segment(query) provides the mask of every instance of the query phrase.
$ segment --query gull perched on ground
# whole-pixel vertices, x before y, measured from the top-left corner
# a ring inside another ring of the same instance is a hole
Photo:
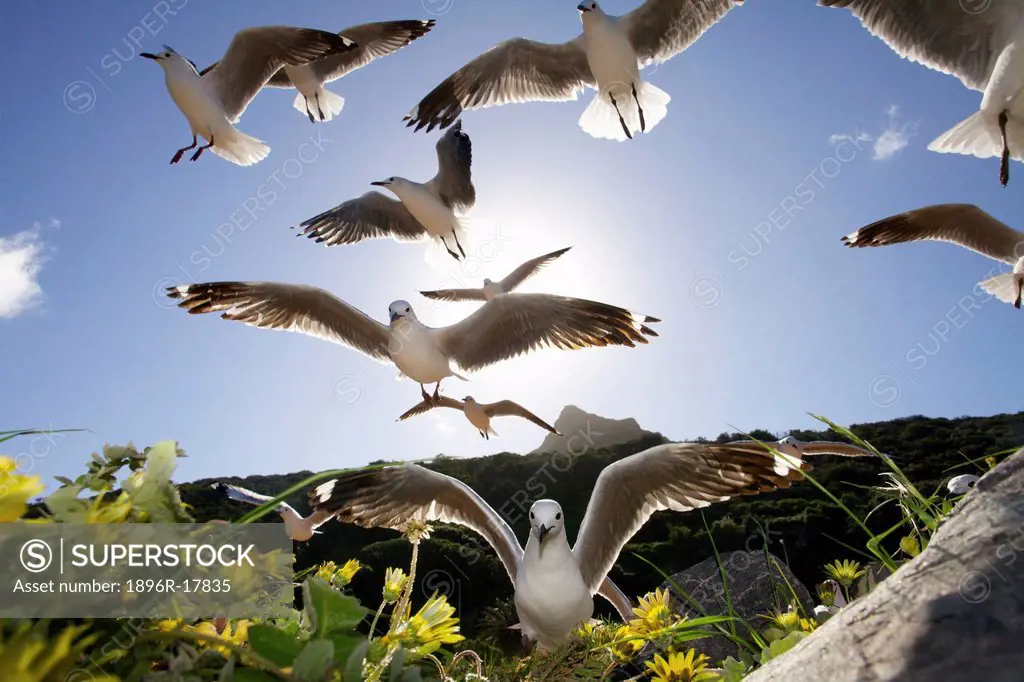
[[[564,515],[558,502],[548,499],[535,501],[529,512],[530,534],[524,550],[509,526],[478,494],[462,482],[412,463],[353,472],[320,485],[310,493],[310,504],[318,511],[338,514],[338,520],[366,527],[401,528],[411,520],[448,522],[463,525],[481,534],[498,554],[514,586],[514,601],[523,633],[545,650],[563,643],[575,627],[591,618],[594,608],[593,595],[598,592],[624,546],[657,510],[690,511],[741,495],[750,495],[787,487],[812,467],[798,455],[791,457],[775,455],[758,446],[680,443],[657,446],[617,461],[605,468],[597,479],[573,548],[568,545]]]
[[[181,300],[178,306],[193,314],[220,312],[222,318],[240,321],[255,327],[299,332],[345,345],[383,363],[393,363],[406,376],[419,383],[425,400],[428,396],[423,384],[436,383],[434,398],[439,397],[440,381],[451,376],[467,381],[453,369],[453,365],[469,372],[548,346],[569,350],[595,346],[629,346],[648,343],[647,337],[659,335],[647,326],[661,320],[602,303],[546,294],[507,294],[491,300],[457,324],[434,329],[420,322],[410,303],[400,299],[389,306],[389,325],[385,325],[318,287],[268,282],[215,282],[167,288],[167,296]]]
[[[295,109],[308,116],[310,121],[329,121],[342,111],[345,101],[342,97],[324,88],[323,84],[339,79],[381,57],[389,55],[428,33],[435,24],[435,20],[401,20],[362,24],[345,29],[338,34],[356,42],[358,48],[302,65],[286,65],[272,76],[266,86],[280,88],[295,88],[298,92],[293,103]]]
[[[477,428],[480,434],[484,439],[489,440],[491,435],[498,436],[497,432],[490,425],[491,419],[500,416],[516,416],[526,419],[556,435],[563,435],[550,425],[520,405],[510,400],[504,400],[493,403],[479,403],[471,396],[466,396],[462,402],[442,395],[442,397],[425,399],[401,415],[397,421],[401,421],[413,416],[425,413],[437,407],[443,407],[455,409],[463,412],[470,423]]]
[[[264,26],[245,29],[236,33],[222,59],[200,72],[194,63],[167,46],[158,54],[144,52],[139,55],[156,61],[164,70],[166,85],[172,99],[189,122],[193,138],[191,145],[177,151],[170,163],[177,163],[185,152],[197,147],[197,135],[209,141],[192,155],[191,161],[196,161],[206,148],[235,164],[247,166],[264,159],[271,149],[261,141],[239,131],[232,125],[238,121],[249,103],[282,66],[303,64],[357,48],[356,42],[348,38],[322,30],[281,26]]]
[[[947,489],[950,495],[961,495],[967,493],[976,483],[981,478],[973,474],[963,474],[951,478],[947,483]]]
[[[314,534],[319,533],[315,529],[330,520],[335,515],[319,511],[315,511],[307,517],[302,517],[295,509],[285,502],[281,501],[276,508],[282,519],[287,533],[292,540],[301,542],[309,540]],[[275,497],[258,494],[245,488],[220,482],[212,483],[210,487],[225,492],[230,499],[250,505],[259,506],[271,501]]]
[[[950,242],[1012,266],[1012,271],[995,276],[979,283],[982,289],[1006,303],[1011,303],[1019,310],[1024,289],[1024,233],[1009,227],[973,204],[939,204],[895,215],[861,228],[841,239],[849,247],[883,246],[921,240],[933,240]]]
[[[385,187],[398,197],[397,201],[373,190],[341,204],[301,223],[302,231],[298,233],[326,246],[356,243],[367,239],[389,237],[399,241],[420,241],[427,239],[439,240],[450,255],[458,261],[459,257],[445,239],[451,236],[464,259],[466,255],[458,237],[465,231],[459,214],[470,210],[477,199],[471,176],[472,148],[470,137],[461,131],[461,120],[442,136],[436,144],[439,171],[433,178],[424,184],[396,176],[369,184]]]
[[[647,65],[661,63],[682,52],[741,0],[649,0],[621,17],[607,15],[595,0],[586,0],[578,5],[583,33],[566,43],[549,44],[518,37],[498,44],[459,69],[426,95],[405,118],[416,130],[448,127],[463,111],[515,102],[575,100],[586,86],[598,92],[579,120],[579,125],[591,136],[622,141],[653,128],[666,114],[670,95],[640,78],[639,70]]]
[[[488,301],[502,294],[509,293],[549,263],[568,251],[571,247],[565,248],[540,256],[524,262],[503,279],[496,282],[486,278],[483,281],[483,287],[478,289],[452,289],[425,291],[419,292],[424,296],[431,299],[451,301]]]
[[[961,0],[820,0],[818,5],[849,9],[872,34],[880,38],[901,56],[940,72],[955,76],[968,88],[983,92],[980,110],[934,140],[927,149],[937,152],[973,155],[980,158],[1001,157],[1000,182],[1004,186],[1008,183],[1009,157],[1024,161],[1024,100],[1019,96],[1024,88],[1024,52],[1020,48],[1024,32],[1024,4],[1019,0],[973,0],[974,12]]]

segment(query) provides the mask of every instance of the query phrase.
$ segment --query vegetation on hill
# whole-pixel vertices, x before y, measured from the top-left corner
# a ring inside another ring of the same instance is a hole
[[[629,595],[636,597],[656,588],[664,579],[650,564],[671,575],[713,555],[705,520],[720,552],[764,547],[761,530],[766,531],[770,551],[782,558],[808,587],[822,580],[821,566],[837,557],[866,561],[874,558],[848,549],[864,547],[865,535],[849,516],[806,480],[786,490],[733,500],[696,513],[658,512],[626,546],[610,576]],[[527,511],[534,500],[547,497],[558,500],[566,514],[568,539],[573,543],[595,480],[603,468],[617,460],[667,441],[657,434],[634,442],[572,455],[565,453],[520,455],[504,453],[478,458],[457,459],[441,456],[423,465],[466,482],[508,521],[518,537],[525,540],[528,530]],[[855,434],[890,456],[925,495],[944,491],[944,481],[959,473],[980,473],[982,457],[1024,444],[1024,413],[950,419],[916,416],[850,427]],[[513,589],[496,556],[479,536],[463,528],[439,526],[420,552],[421,597],[436,591],[447,595],[460,614],[463,633],[470,637],[515,623],[514,612],[508,607]],[[405,562],[409,547],[397,532],[329,522],[309,542],[296,545],[298,568],[355,558],[367,567],[350,587],[363,602],[372,602],[385,568]],[[884,466],[877,460],[821,457],[814,459],[814,478],[863,520],[887,497],[877,489]],[[180,485],[182,499],[192,506],[196,519],[235,519],[250,510],[210,488],[211,479]],[[278,476],[254,476],[217,479],[267,494],[278,494],[312,474],[307,471]],[[878,533],[900,522],[900,509],[889,504],[871,514],[867,525]],[[845,440],[832,430],[790,432],[800,440]],[[303,515],[310,510],[304,494],[298,493],[287,499]],[[758,429],[748,435],[763,441],[775,441],[779,436]],[[738,433],[722,433],[712,441],[720,443],[749,437]],[[610,605],[598,598],[598,615],[614,615]],[[899,537],[894,537],[888,551],[898,550]],[[276,515],[267,515],[262,521],[277,520]]]
[[[627,624],[612,618],[581,626],[564,646],[544,654],[519,650],[507,627],[516,621],[507,577],[488,546],[457,528],[410,523],[401,534],[330,523],[310,542],[298,545],[294,579],[299,588],[295,608],[275,618],[191,620],[184,619],[0,620],[0,678],[29,682],[201,682],[344,682],[348,680],[510,680],[648,679],[660,682],[736,682],[768,660],[783,655],[839,609],[839,591],[848,602],[874,588],[861,561],[877,559],[892,571],[921,552],[954,504],[944,496],[944,482],[955,473],[982,473],[1024,441],[1024,413],[987,418],[946,420],[917,417],[835,431],[793,433],[799,439],[871,440],[875,458],[821,458],[808,480],[790,489],[713,506],[702,514],[659,514],[641,531],[620,558],[612,577],[638,601]],[[252,511],[227,500],[206,481],[180,485],[171,482],[176,460],[185,454],[169,441],[144,449],[105,446],[77,479],[59,477],[61,486],[42,502],[29,503],[43,488],[39,478],[17,472],[14,459],[0,455],[0,523],[146,523],[238,519]],[[667,590],[654,588],[670,573],[728,549],[761,548],[765,541],[808,585],[830,576],[834,586],[818,585],[815,613],[781,603],[757,625],[732,616],[680,617]],[[663,441],[656,435],[636,443],[574,455],[499,455],[465,461],[440,457],[429,466],[468,481],[524,535],[526,511],[533,500],[546,496],[561,500],[572,540],[597,475],[607,464]],[[229,479],[232,483],[274,494],[296,487],[295,507],[307,509],[299,491],[326,475],[296,474]],[[693,640],[722,635],[738,646],[739,658],[711,661],[691,648]],[[0,432],[0,442],[30,432]],[[773,434],[754,432],[758,440],[775,441]],[[735,440],[740,434],[721,434],[717,441]]]

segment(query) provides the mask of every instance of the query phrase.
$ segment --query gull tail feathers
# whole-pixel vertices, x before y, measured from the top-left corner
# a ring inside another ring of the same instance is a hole
[[[940,153],[953,153],[974,156],[980,158],[999,157],[1002,152],[1001,136],[997,120],[990,120],[983,116],[981,112],[977,112],[962,121],[929,143],[928,150]],[[1014,126],[1007,125],[1007,134],[1011,139],[1011,150],[1022,146],[1013,144],[1014,138]],[[1017,140],[1024,142],[1019,125]]]
[[[628,140],[619,118],[620,112],[631,135],[635,136],[642,133],[639,110],[631,92],[627,91],[616,94],[618,112],[606,93],[598,92],[580,117],[579,124],[584,131],[594,137],[619,141]],[[637,96],[644,115],[644,132],[650,132],[667,114],[667,106],[671,99],[670,94],[647,82],[639,82],[637,86]]]
[[[1018,290],[1014,275],[1011,271],[985,280],[978,284],[985,291],[1003,302],[1012,304],[1017,300]]]
[[[320,86],[313,95],[308,98],[303,93],[298,92],[293,102],[293,107],[305,116],[312,114],[314,121],[320,121],[320,113],[323,112],[323,122],[330,121],[342,111],[345,103],[344,98]]]
[[[270,147],[263,142],[232,127],[214,134],[215,142],[210,151],[231,162],[241,166],[248,166],[256,163],[266,158],[270,152]]]

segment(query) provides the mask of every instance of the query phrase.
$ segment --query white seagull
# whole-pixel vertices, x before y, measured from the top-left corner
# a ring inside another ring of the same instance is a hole
[[[463,401],[441,396],[442,397],[425,399],[401,415],[397,421],[401,421],[413,416],[425,413],[437,407],[444,407],[458,410],[463,412],[469,422],[476,427],[482,438],[489,440],[491,435],[498,436],[497,432],[490,425],[492,418],[502,416],[516,416],[527,420],[556,435],[563,435],[550,425],[522,406],[510,400],[503,400],[493,403],[479,403],[471,396],[466,396]]]
[[[282,518],[286,532],[290,539],[301,542],[309,540],[313,535],[318,533],[317,528],[333,518],[333,514],[320,511],[315,511],[307,517],[303,517],[290,505],[283,501],[275,508]],[[255,506],[260,506],[272,500],[274,496],[262,495],[241,487],[219,482],[212,483],[210,487],[225,492],[230,499]]]
[[[889,217],[862,228],[842,238],[842,242],[851,247],[883,246],[921,240],[933,240],[950,242],[1012,266],[1012,270],[980,282],[982,289],[1006,303],[1011,303],[1019,310],[1024,289],[1024,233],[1009,227],[976,206],[968,204],[938,204]]]
[[[792,436],[787,436],[779,441],[766,443],[782,454],[799,459],[804,456],[817,456],[826,455],[851,457],[864,456],[873,456],[873,453],[869,450],[843,442],[831,441],[801,441]],[[756,441],[750,440],[737,440],[728,444],[747,447],[759,447]]]
[[[453,365],[470,372],[546,346],[569,350],[595,346],[629,346],[648,343],[647,337],[659,335],[646,325],[661,321],[657,318],[636,315],[625,309],[603,303],[546,294],[507,294],[492,300],[461,321],[448,327],[432,328],[419,321],[411,305],[402,299],[389,305],[389,325],[385,325],[318,287],[270,282],[217,282],[169,287],[166,295],[182,301],[177,305],[191,314],[221,312],[221,318],[240,321],[255,327],[299,332],[345,345],[383,363],[393,363],[406,376],[420,384],[423,398],[429,398],[423,384],[436,383],[434,398],[439,397],[440,381],[449,376],[467,380],[454,371]]]
[[[1024,51],[1020,50],[1024,32],[1024,3],[1020,0],[986,0],[971,3],[975,12],[962,0],[819,0],[819,5],[849,9],[872,34],[880,38],[902,57],[957,78],[969,89],[983,92],[980,110],[934,140],[927,148],[934,152],[973,155],[980,158],[1001,157],[1000,183],[1005,186],[1008,182],[1009,158],[1024,160],[1024,99],[1019,96],[1024,88]]]
[[[568,247],[528,260],[520,265],[503,279],[496,282],[486,278],[483,281],[483,287],[476,289],[452,289],[425,291],[419,292],[424,296],[431,299],[451,301],[488,301],[502,294],[509,293],[548,264],[568,251],[572,247]]]
[[[666,114],[670,95],[640,78],[639,70],[650,64],[661,63],[682,52],[741,0],[649,0],[621,17],[610,16],[593,0],[586,0],[578,5],[583,33],[567,43],[549,44],[518,37],[498,44],[459,69],[426,95],[404,119],[417,130],[448,127],[463,111],[515,102],[575,100],[588,86],[598,92],[579,120],[579,125],[591,136],[622,141],[653,128]]]
[[[786,458],[773,455],[759,446],[680,443],[657,446],[617,461],[604,469],[597,479],[573,548],[568,545],[564,516],[558,502],[548,499],[535,501],[529,512],[530,533],[524,550],[506,521],[470,487],[455,479],[411,463],[354,472],[322,484],[310,493],[310,504],[318,511],[338,514],[338,520],[366,527],[402,528],[409,520],[448,522],[466,526],[483,536],[500,558],[514,586],[514,601],[523,633],[536,642],[539,649],[550,649],[564,642],[576,626],[592,617],[594,607],[593,594],[599,593],[623,547],[657,510],[690,511],[741,495],[750,495],[787,487],[812,468],[798,456]]]
[[[324,88],[324,84],[341,78],[347,74],[379,58],[393,53],[429,32],[436,25],[434,20],[398,20],[363,24],[344,29],[338,34],[356,42],[358,48],[302,65],[286,65],[272,76],[266,86],[278,88],[294,88],[298,91],[293,103],[294,108],[307,116],[311,122],[328,121],[341,112],[345,102],[344,98]]]
[[[395,176],[369,184],[385,187],[397,197],[397,201],[373,190],[341,204],[301,223],[298,236],[305,236],[327,246],[356,243],[368,239],[390,237],[398,241],[421,241],[428,238],[439,241],[453,258],[460,259],[445,239],[452,238],[462,257],[466,255],[458,237],[465,234],[461,215],[470,210],[476,202],[476,193],[471,177],[472,147],[470,137],[461,130],[461,121],[457,123],[437,141],[438,173],[425,184]]]
[[[961,495],[966,493],[976,484],[980,477],[973,474],[963,474],[951,478],[947,483],[947,489],[950,495]]]
[[[232,124],[238,121],[249,103],[279,69],[286,65],[300,65],[355,48],[355,42],[343,36],[321,30],[280,26],[264,26],[245,29],[236,33],[222,59],[200,72],[194,63],[167,46],[158,54],[144,52],[139,55],[155,61],[164,69],[166,85],[171,97],[189,123],[193,137],[192,144],[177,151],[170,163],[177,163],[185,152],[197,147],[197,135],[209,141],[193,154],[190,161],[196,161],[206,148],[237,165],[248,166],[265,158],[271,149],[261,141],[237,130]]]

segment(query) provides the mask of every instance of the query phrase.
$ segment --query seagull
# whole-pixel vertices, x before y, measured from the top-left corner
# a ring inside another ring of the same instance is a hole
[[[950,495],[962,495],[969,491],[981,477],[973,474],[963,474],[951,478],[947,483],[947,489]]]
[[[366,239],[390,237],[398,241],[420,241],[428,238],[440,241],[450,255],[458,261],[460,257],[448,244],[446,237],[451,236],[462,257],[466,255],[458,236],[465,231],[458,214],[470,210],[476,202],[476,192],[471,179],[472,147],[470,137],[462,131],[460,120],[438,140],[436,147],[439,171],[425,184],[395,176],[369,184],[385,187],[397,197],[397,201],[373,190],[341,204],[301,223],[298,236],[305,236],[328,246],[357,243]]]
[[[343,98],[324,88],[323,84],[339,79],[381,57],[391,54],[428,33],[436,25],[434,20],[401,20],[362,24],[345,29],[338,34],[356,42],[358,48],[302,65],[286,65],[272,76],[266,86],[278,88],[294,88],[298,91],[293,104],[294,108],[307,116],[311,122],[328,121],[341,112],[345,102]]]
[[[401,415],[397,421],[401,421],[413,416],[422,414],[436,407],[445,407],[455,409],[463,412],[470,423],[477,428],[480,434],[484,439],[489,440],[491,435],[498,436],[497,432],[490,426],[491,418],[499,416],[516,416],[526,419],[556,435],[563,435],[553,427],[520,405],[510,400],[504,400],[493,403],[479,403],[471,396],[466,396],[463,401],[442,396],[436,399],[425,399]]]
[[[557,251],[546,254],[524,262],[502,280],[494,282],[486,277],[483,281],[483,287],[478,289],[453,289],[426,291],[419,292],[424,296],[431,299],[451,301],[470,301],[475,300],[488,301],[502,294],[509,293],[549,263],[567,252],[572,247],[567,247]]]
[[[282,519],[287,533],[290,539],[301,542],[309,540],[313,535],[319,533],[316,529],[331,519],[334,515],[320,511],[315,511],[307,517],[302,517],[293,507],[282,501],[276,508]],[[211,483],[211,488],[225,492],[229,499],[256,506],[260,506],[270,501],[275,497],[258,494],[245,488],[219,482]]]
[[[564,643],[575,627],[591,618],[594,608],[593,595],[599,591],[624,546],[657,510],[690,511],[735,497],[788,487],[812,467],[799,456],[781,458],[756,445],[677,443],[656,446],[620,460],[603,469],[596,482],[574,545],[571,549],[566,538],[566,519],[558,502],[548,499],[535,501],[529,512],[530,534],[524,550],[503,518],[465,483],[412,463],[352,472],[318,486],[308,495],[314,510],[337,514],[340,521],[367,527],[401,528],[411,520],[448,522],[463,525],[483,536],[496,552],[514,585],[514,600],[522,631],[544,651]]]
[[[1024,4],[1018,0],[987,0],[977,3],[979,11],[969,11],[962,0],[938,0],[909,2],[905,0],[818,0],[821,6],[850,9],[867,29],[903,57],[943,73],[955,76],[968,88],[984,93],[979,110],[931,142],[928,149],[934,152],[973,155],[980,158],[1001,156],[1000,183],[1004,186],[1009,182],[1009,157],[1024,161],[1024,100],[1019,96],[1024,86],[1024,57],[1019,48],[1024,32]]]
[[[498,44],[459,69],[426,95],[404,119],[417,130],[448,127],[464,110],[528,101],[574,101],[586,86],[598,92],[579,120],[580,127],[594,137],[621,141],[652,128],[666,115],[670,95],[640,78],[639,70],[647,65],[661,63],[682,52],[741,0],[649,0],[621,17],[610,16],[593,0],[586,0],[578,5],[583,33],[566,43],[549,44],[518,37]]]
[[[268,282],[214,282],[169,287],[166,294],[192,315],[219,311],[224,319],[237,320],[256,327],[299,332],[350,347],[382,363],[394,363],[402,373],[420,384],[423,399],[429,399],[423,384],[437,383],[433,397],[438,399],[441,379],[451,376],[468,382],[452,368],[453,363],[468,373],[546,346],[569,350],[595,346],[632,346],[648,343],[647,337],[659,335],[646,325],[661,321],[657,318],[640,316],[618,307],[592,301],[545,294],[506,294],[490,301],[456,324],[436,329],[422,324],[410,304],[402,299],[389,304],[389,325],[383,324],[322,289],[310,286]]]
[[[195,64],[165,44],[163,52],[157,54],[142,52],[139,56],[156,61],[164,70],[166,85],[171,97],[189,123],[193,137],[192,144],[177,151],[169,163],[177,163],[185,152],[197,147],[197,135],[209,141],[192,155],[191,161],[196,161],[206,148],[236,165],[247,166],[266,158],[271,149],[261,141],[239,131],[232,125],[238,121],[249,103],[279,69],[286,65],[299,65],[355,49],[358,45],[349,38],[321,30],[280,26],[264,26],[245,29],[236,33],[222,59],[202,71],[198,70]]]
[[[765,443],[782,454],[799,459],[803,456],[815,456],[826,455],[851,457],[864,456],[874,456],[871,451],[860,447],[841,442],[831,441],[801,441],[790,435],[780,440],[772,443]],[[730,441],[729,445],[733,445],[749,447],[758,447],[757,441],[749,440]]]
[[[1012,266],[1012,271],[989,278],[979,283],[982,289],[1006,303],[1012,303],[1019,310],[1024,289],[1024,233],[1009,227],[976,206],[968,204],[938,204],[892,216],[861,228],[842,238],[842,242],[851,247],[883,246],[921,240],[933,240],[950,242]]]

